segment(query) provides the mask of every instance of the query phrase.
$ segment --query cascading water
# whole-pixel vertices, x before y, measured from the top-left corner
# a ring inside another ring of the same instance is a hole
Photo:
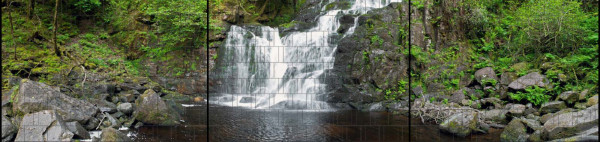
[[[339,18],[346,14],[359,15],[365,13],[371,9],[384,7],[393,2],[398,2],[402,0],[355,0],[350,9],[344,10],[333,10],[325,11],[325,5],[316,20],[316,26],[306,30],[293,32],[281,37],[278,30],[267,26],[249,27],[232,26],[229,32],[220,56],[222,64],[220,78],[222,78],[225,85],[216,96],[211,95],[211,102],[222,105],[235,106],[263,109],[294,109],[317,110],[330,109],[329,105],[323,101],[327,91],[323,80],[327,78],[325,71],[333,68],[334,59],[333,55],[338,45],[330,40],[334,37],[340,38],[337,31],[340,26]],[[358,17],[356,17],[353,25],[343,36],[352,34],[357,25]],[[326,3],[334,2],[337,0],[330,0]]]

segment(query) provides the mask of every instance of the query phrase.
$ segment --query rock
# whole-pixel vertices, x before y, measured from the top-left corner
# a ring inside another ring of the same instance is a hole
[[[589,91],[590,90],[586,89],[581,92],[579,94],[578,100],[580,101],[585,100],[587,95],[589,92]]]
[[[125,113],[123,113],[119,111],[120,112],[118,112],[111,114],[109,114],[115,118],[119,118],[125,115],[123,114]]]
[[[491,110],[481,111],[480,117],[484,119],[485,120],[491,121],[498,122],[502,123],[506,121],[507,116],[506,115],[509,111],[501,109],[495,109]]]
[[[488,67],[480,69],[479,70],[475,72],[475,79],[483,86],[489,85],[492,86],[496,84],[484,84],[486,83],[490,83],[486,80],[492,80],[497,83],[498,79],[493,69],[494,68]],[[484,82],[485,81],[487,82]]]
[[[576,109],[585,109],[586,107],[586,103],[576,102],[574,106]]]
[[[254,97],[242,97],[240,101],[238,102],[241,103],[255,103],[256,101]]]
[[[93,118],[89,119],[87,124],[85,125],[85,129],[88,130],[95,130],[98,125],[99,125],[100,121],[100,120],[96,118]]]
[[[543,130],[536,130],[535,132],[531,134],[527,140],[530,142],[543,142],[543,140],[542,136]]]
[[[119,104],[117,107],[117,110],[124,113],[125,114],[131,114],[133,111],[133,105],[130,103],[121,103],[123,104]]]
[[[561,110],[562,109],[566,108],[566,106],[564,102],[562,101],[555,101],[551,102],[547,102],[541,105],[541,107],[539,111],[544,114],[547,113],[553,113]]]
[[[591,128],[598,125],[598,104],[588,108],[577,112],[571,112],[557,115],[549,119],[544,125],[544,132],[547,137],[551,140],[570,137],[575,135],[583,131]]]
[[[133,127],[133,128],[138,129],[143,126],[144,126],[144,123],[140,122],[139,122],[135,123],[135,125]]]
[[[373,104],[369,107],[369,109],[367,110],[372,111],[385,111],[386,109],[382,104],[381,102]]]
[[[7,118],[3,115],[2,116],[2,125],[1,129],[2,133],[2,141],[11,141],[14,137],[17,131],[16,131],[17,129],[15,125]]]
[[[133,83],[121,83],[120,85],[119,83],[119,88],[121,88],[121,90],[128,90],[143,91],[149,88],[139,85],[141,84]]]
[[[73,133],[68,130],[62,118],[56,111],[52,110],[43,110],[38,112],[25,115],[22,121],[17,135],[15,141],[71,141],[74,135]]]
[[[462,99],[463,100],[465,99],[465,95],[464,94],[463,89],[459,90],[458,90],[453,93],[452,94],[452,95],[449,100],[451,102],[458,103],[462,103]]]
[[[103,142],[121,142],[132,141],[128,136],[124,134],[117,130],[113,128],[106,128],[102,130],[101,139],[100,141]]]
[[[466,112],[462,113],[455,114],[444,120],[440,125],[440,130],[456,135],[462,137],[464,137],[470,134],[473,130],[477,130],[478,122],[478,113],[474,112]]]
[[[151,88],[143,93],[135,102],[136,108],[134,112],[134,115],[136,119],[144,123],[151,124],[167,126],[175,125],[179,124],[180,116],[174,109],[169,107]]]
[[[114,93],[116,89],[115,85],[108,83],[99,83],[101,84],[97,84],[93,86],[92,91],[93,91],[92,94],[114,94]]]
[[[68,130],[74,134],[74,135],[79,137],[80,138],[85,139],[89,139],[91,138],[89,132],[77,122],[67,122],[65,124]]]
[[[532,119],[528,119],[522,118],[520,119],[523,124],[524,124],[529,128],[535,131],[539,130],[543,130],[543,128],[539,121],[534,120]]]
[[[565,109],[558,111],[560,112],[553,113],[549,113],[544,115],[540,118],[540,122],[543,123],[547,122],[549,119],[554,117],[554,116],[570,112],[574,111],[575,110],[568,108],[570,109]]]
[[[598,131],[598,126],[594,127],[579,133],[575,136],[570,137],[566,138],[553,140],[552,142],[566,142],[564,141],[572,142],[576,142],[574,141],[581,142],[590,142],[594,141],[594,142],[599,140],[598,135],[597,137]]]
[[[21,83],[14,109],[21,111],[24,113],[30,113],[50,109],[52,109],[62,116],[62,120],[69,121],[77,121],[81,123],[85,123],[89,119],[96,114],[98,109],[92,104],[86,101],[70,97],[60,92],[55,90],[44,84],[24,79]]]
[[[504,142],[526,142],[529,136],[527,133],[526,127],[523,124],[520,119],[513,119],[512,121],[508,123],[508,124],[503,131],[500,136],[501,141]]]
[[[503,107],[502,105],[502,101],[500,99],[492,97],[488,98],[481,99],[481,103],[484,105],[488,106],[492,105],[496,108],[499,109]]]
[[[127,102],[125,103],[133,102],[135,99],[135,95],[127,93],[128,94],[123,94],[119,95],[119,100],[122,102]]]
[[[519,104],[516,104],[512,105],[509,109],[510,114],[514,116],[522,116],[524,113],[527,107],[525,105]]]
[[[567,91],[562,93],[557,97],[561,100],[565,101],[570,104],[574,103],[575,102],[579,99],[579,94],[578,96],[577,92],[573,91]]]
[[[117,111],[117,107],[114,103],[104,100],[92,99],[87,100],[92,104],[96,106],[101,111],[99,112],[104,112],[113,113]]]
[[[119,128],[121,125],[117,119],[111,115],[105,113],[104,115],[106,118],[105,117],[105,122],[111,122],[109,123],[105,123],[105,126],[115,128]]]
[[[510,83],[508,87],[514,90],[523,90],[528,87],[530,86],[534,86],[543,87],[552,88],[552,87],[548,79],[546,79],[546,77],[542,75],[537,72],[533,72],[521,77],[520,77],[516,80]]]
[[[594,95],[594,96],[589,98],[586,104],[587,108],[588,107],[598,104],[598,95]]]
[[[516,73],[512,72],[505,72],[501,74],[500,80],[500,84],[503,85],[508,85],[519,77],[518,76]]]

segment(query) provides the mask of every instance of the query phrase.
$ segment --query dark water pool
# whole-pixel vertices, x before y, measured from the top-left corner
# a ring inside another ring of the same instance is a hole
[[[134,132],[136,141],[206,141],[208,136],[210,141],[408,141],[409,137],[413,141],[498,141],[501,130],[491,129],[489,134],[477,134],[462,138],[440,132],[437,125],[424,124],[416,119],[412,119],[411,133],[408,132],[408,117],[386,112],[363,112],[355,110],[322,111],[278,110],[255,110],[251,109],[210,105],[210,114],[209,118],[211,134],[207,135],[206,104],[200,104],[195,106],[185,108],[184,121],[183,125],[175,127],[144,126]]]

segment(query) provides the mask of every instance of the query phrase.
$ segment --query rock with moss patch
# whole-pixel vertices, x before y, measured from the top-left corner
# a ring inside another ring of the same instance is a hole
[[[134,113],[135,119],[147,124],[150,124],[166,126],[170,126],[179,124],[180,117],[179,113],[172,108],[167,105],[152,89],[147,89],[135,102],[136,105]]]
[[[554,101],[552,102],[547,102],[543,104],[542,105],[539,111],[542,113],[553,113],[561,110],[562,109],[566,108],[566,106],[564,102],[562,101]]]
[[[478,113],[476,112],[466,112],[462,113],[455,114],[444,120],[440,125],[440,130],[456,135],[462,137],[464,137],[470,134],[473,130],[477,130],[478,122]]]
[[[557,115],[549,119],[544,125],[544,132],[547,137],[551,140],[570,137],[598,125],[598,104],[588,108],[577,112],[571,112]]]
[[[506,121],[507,116],[505,115],[509,112],[508,110],[498,109],[492,109],[494,110],[481,111],[481,118],[483,118],[485,120],[497,122],[501,123],[505,123]]]
[[[124,134],[113,128],[106,128],[102,130],[101,139],[100,141],[103,142],[127,142],[132,141],[131,139]]]
[[[573,91],[568,91],[561,93],[558,97],[559,99],[564,101],[570,104],[574,103],[575,102],[579,99],[579,94],[577,92]]]
[[[70,97],[50,87],[45,84],[24,79],[21,83],[18,95],[16,97],[16,101],[14,109],[20,111],[24,113],[30,113],[45,110],[52,109],[59,113],[63,120],[68,121],[77,121],[81,123],[85,123],[89,119],[96,114],[98,109],[92,104],[86,101]]]
[[[594,96],[589,98],[586,104],[587,107],[592,106],[598,104],[598,95],[594,95]]]
[[[496,84],[494,83],[497,83],[498,79],[495,72],[494,71],[491,67],[488,67],[480,69],[479,70],[475,72],[475,78],[478,82],[484,86],[488,85],[492,86]],[[491,83],[493,84],[490,84]]]
[[[526,142],[529,136],[527,133],[527,130],[524,124],[522,123],[520,119],[513,119],[512,121],[508,123],[508,124],[503,131],[500,136],[502,142]]]

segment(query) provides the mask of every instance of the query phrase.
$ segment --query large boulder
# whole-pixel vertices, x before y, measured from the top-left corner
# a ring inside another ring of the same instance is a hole
[[[151,124],[168,126],[173,125],[179,124],[180,119],[180,115],[172,108],[167,105],[152,89],[148,89],[135,101],[136,109],[134,113],[135,119],[139,120],[146,124]]]
[[[512,121],[508,123],[508,124],[503,131],[500,136],[502,142],[526,142],[529,136],[527,133],[527,129],[525,125],[522,123],[520,119],[513,119]]]
[[[486,83],[490,82],[486,80],[494,80],[492,81],[497,82],[498,80],[497,76],[493,69],[494,68],[488,67],[485,68],[483,68],[475,72],[475,79],[483,86],[490,85],[492,84],[484,84]]]
[[[128,136],[124,134],[113,128],[111,128],[110,127],[102,130],[101,139],[100,141],[103,142],[127,142],[132,141]]]
[[[14,108],[15,109],[24,113],[31,113],[44,110],[55,110],[61,116],[63,120],[68,121],[77,121],[83,124],[89,119],[96,114],[98,109],[92,104],[86,101],[70,97],[42,83],[31,81],[24,78],[21,83],[18,95],[16,97],[16,102]]]
[[[544,132],[547,137],[551,140],[570,137],[598,125],[598,104],[588,108],[577,112],[571,112],[558,115],[551,118],[544,124]]]
[[[508,87],[514,90],[523,90],[530,86],[536,86],[545,88],[545,87],[549,88],[553,88],[552,87],[549,80],[543,75],[537,72],[533,72],[521,77],[520,77],[516,80],[510,83]]]
[[[71,141],[74,135],[66,126],[62,118],[56,111],[52,110],[44,110],[39,112],[28,114],[26,114],[21,122],[19,130],[17,135],[15,141]]]
[[[562,109],[566,108],[566,106],[564,102],[562,101],[553,101],[551,102],[547,102],[541,105],[540,109],[539,111],[545,114],[546,113],[553,113],[561,110]]]
[[[478,122],[478,113],[476,112],[466,112],[462,113],[455,114],[444,120],[440,125],[440,129],[443,131],[462,137],[464,137],[470,134],[473,130],[477,130]]]
[[[14,134],[18,131],[16,131],[17,129],[15,125],[7,118],[3,115],[2,116],[2,125],[1,129],[2,135],[2,140],[3,142],[7,141],[11,141],[14,137]]]

